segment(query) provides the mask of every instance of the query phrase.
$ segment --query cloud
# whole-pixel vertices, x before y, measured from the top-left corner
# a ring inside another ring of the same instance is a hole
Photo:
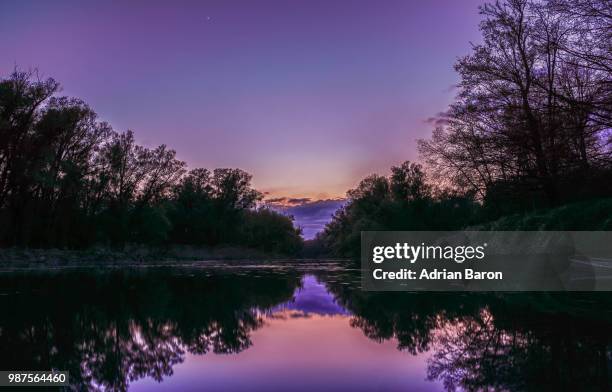
[[[448,92],[453,92],[459,89],[460,87],[460,85],[458,84],[452,84],[443,90],[443,92],[450,93]]]
[[[268,204],[284,204],[288,199],[285,197],[279,197],[277,198],[267,199],[264,201]]]
[[[447,115],[445,112],[439,112],[434,116],[430,117],[425,120],[425,123],[432,124],[436,126],[442,126],[448,124],[448,120]]]
[[[266,205],[270,208],[283,214],[293,216],[295,225],[301,227],[303,231],[303,237],[306,239],[313,239],[317,232],[321,231],[330,220],[334,213],[345,203],[345,199],[334,199],[318,200],[312,201],[308,198],[277,198],[275,199],[266,200]]]
[[[311,199],[309,198],[291,198],[286,201],[290,204],[299,205],[307,203],[311,201]]]
[[[278,197],[264,200],[264,203],[269,206],[280,207],[296,206],[308,203],[313,199],[309,198],[296,198]]]

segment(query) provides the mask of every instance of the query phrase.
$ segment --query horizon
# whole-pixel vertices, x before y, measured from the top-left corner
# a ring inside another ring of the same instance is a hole
[[[351,7],[317,2],[287,4],[270,0],[263,5],[246,2],[220,2],[141,5],[133,4],[86,4],[64,1],[51,4],[28,2],[0,5],[0,32],[11,32],[11,39],[0,39],[0,51],[12,54],[0,60],[0,73],[7,75],[16,65],[22,69],[37,68],[43,75],[53,77],[64,86],[61,94],[82,99],[118,131],[133,129],[137,142],[149,148],[166,143],[190,167],[241,167],[253,175],[253,185],[269,199],[302,199],[302,203],[340,199],[367,174],[388,172],[388,168],[407,159],[417,160],[415,140],[429,135],[433,127],[429,120],[445,109],[455,95],[452,87],[459,79],[452,67],[457,57],[469,53],[470,43],[478,41],[479,1],[441,6],[441,2],[415,5],[395,0],[382,5],[360,2]]]

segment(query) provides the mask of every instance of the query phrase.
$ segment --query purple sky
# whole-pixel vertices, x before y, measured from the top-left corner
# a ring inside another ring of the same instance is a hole
[[[340,197],[361,178],[373,172],[386,173],[389,167],[406,159],[416,159],[415,139],[429,135],[432,126],[424,121],[445,108],[453,96],[451,86],[458,80],[452,66],[457,56],[468,53],[470,41],[479,41],[477,1],[393,1],[326,0],[244,1],[221,0],[217,1],[139,1],[0,1],[0,75],[5,76],[17,65],[22,68],[38,67],[44,76],[52,76],[64,85],[64,94],[82,98],[118,130],[133,129],[139,142],[148,146],[168,143],[192,167],[241,167],[254,175],[254,185],[274,197],[308,197],[316,199]]]
[[[294,219],[294,225],[299,226],[302,230],[302,236],[306,239],[313,239],[317,233],[321,231],[330,220],[333,214],[345,203],[345,199],[336,199],[314,200],[307,198],[291,199],[293,198],[273,198],[268,200],[267,205],[274,210],[293,217]]]

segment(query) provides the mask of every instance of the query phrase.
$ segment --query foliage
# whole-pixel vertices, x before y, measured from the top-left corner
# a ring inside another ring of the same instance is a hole
[[[455,101],[441,117],[431,139],[420,141],[420,151],[436,175],[447,180],[449,186],[463,190],[470,190],[487,204],[498,210],[498,215],[541,207],[558,205],[570,201],[608,195],[612,192],[610,179],[612,175],[612,46],[612,9],[608,0],[555,0],[543,1],[508,0],[485,5],[480,9],[484,19],[480,26],[483,42],[473,46],[471,54],[459,59],[455,66],[460,77],[459,92]]]
[[[99,121],[94,111],[81,100],[55,96],[61,87],[54,79],[40,80],[34,72],[15,72],[0,82],[0,244],[7,246],[80,248],[100,244],[121,247],[128,243],[159,245],[174,243],[201,245],[227,244],[254,247],[276,252],[296,252],[301,247],[301,239],[290,218],[268,211],[253,211],[263,195],[251,187],[251,175],[239,169],[194,169],[186,173],[186,164],[176,158],[176,152],[163,145],[152,149],[137,145],[132,131],[116,132],[107,123]]]
[[[453,193],[447,190],[441,191],[427,185],[426,177],[419,165],[406,162],[401,166],[392,168],[392,174],[388,177],[373,175],[361,181],[357,188],[349,191],[347,204],[335,214],[332,220],[309,247],[324,247],[317,251],[318,256],[327,252],[335,256],[358,258],[360,249],[360,239],[361,231],[377,230],[382,231],[395,230],[399,231],[421,230],[426,231],[467,229],[472,230],[610,230],[612,226],[612,199],[590,199],[553,208],[533,208],[512,213],[497,219],[499,211],[491,209],[491,205],[477,201],[473,195]],[[408,167],[414,175],[410,176],[401,175]],[[507,210],[511,211],[513,206],[509,206]]]
[[[421,166],[406,163],[393,169],[390,177],[370,176],[349,192],[347,205],[337,213],[317,240],[338,256],[357,256],[360,232],[364,230],[435,230],[471,227],[509,229],[606,229],[610,227],[608,201],[582,203],[566,207],[558,207],[565,204],[608,197],[612,194],[612,44],[612,9],[608,0],[504,0],[480,7],[484,19],[481,23],[482,44],[474,45],[470,54],[459,59],[455,66],[460,78],[457,98],[438,119],[431,139],[419,141],[419,149],[427,165],[434,187],[428,186]]]
[[[480,206],[468,195],[446,192],[435,192],[427,182],[425,174],[420,165],[404,161],[402,165],[392,168],[390,177],[372,175],[362,180],[357,188],[347,191],[348,202],[334,216],[331,221],[317,238],[334,256],[356,257],[359,251],[361,230],[450,230],[462,228],[467,222],[476,222]]]

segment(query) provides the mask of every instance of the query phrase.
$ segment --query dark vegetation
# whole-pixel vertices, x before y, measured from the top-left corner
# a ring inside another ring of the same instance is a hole
[[[94,111],[81,100],[58,96],[60,85],[53,79],[40,80],[35,72],[16,72],[0,81],[0,245],[43,248],[83,248],[99,245],[122,249],[127,244],[142,244],[160,246],[183,244],[207,246],[230,245],[253,248],[277,254],[293,254],[300,249],[302,241],[290,218],[257,206],[263,195],[251,187],[251,175],[239,169],[195,169],[187,171],[186,164],[176,158],[175,152],[164,145],[151,149],[137,145],[132,131],[116,132],[107,123],[99,121]]]
[[[2,369],[62,369],[70,372],[71,391],[125,391],[137,380],[148,377],[161,382],[172,375],[176,366],[188,360],[188,355],[239,354],[253,345],[252,335],[267,324],[265,316],[284,317],[275,313],[286,303],[294,304],[294,295],[300,288],[302,273],[292,268],[234,272],[215,269],[148,268],[135,270],[72,271],[56,273],[21,273],[0,275],[0,306],[10,316],[0,319],[0,345],[7,354],[0,356]],[[609,293],[443,293],[365,292],[359,288],[359,271],[331,269],[316,272],[337,302],[350,313],[350,325],[375,342],[394,341],[398,349],[408,354],[428,352],[427,378],[444,382],[445,390],[490,391],[607,391],[612,380],[609,331],[612,326]]]
[[[193,355],[216,354],[238,354],[252,345],[251,333],[264,326],[262,313],[279,303],[290,300],[300,281],[296,274],[277,275],[261,273],[257,280],[245,275],[213,272],[212,277],[197,269],[144,269],[136,270],[120,269],[97,274],[91,270],[56,274],[48,273],[3,274],[0,278],[3,293],[0,297],[0,305],[14,316],[1,319],[0,344],[7,355],[0,356],[0,364],[7,369],[64,369],[70,372],[70,391],[126,391],[131,382],[147,376],[159,381],[172,375],[174,366],[183,362],[188,353]]]
[[[354,257],[359,250],[359,231],[367,230],[450,230],[468,227],[511,230],[522,229],[610,229],[612,213],[612,176],[612,3],[608,0],[552,0],[540,1],[508,0],[482,6],[482,43],[473,47],[471,53],[457,61],[455,68],[460,77],[457,97],[446,112],[431,120],[436,126],[431,139],[419,141],[420,152],[426,164],[427,176],[421,166],[408,163],[393,168],[389,177],[371,175],[347,194],[348,201],[317,239],[334,255]]]
[[[396,341],[398,350],[413,354],[430,352],[427,364],[427,379],[441,380],[446,391],[576,391],[608,391],[612,380],[612,368],[609,333],[612,322],[609,293],[467,293],[365,292],[356,285],[345,284],[351,277],[328,279],[323,272],[322,277],[339,303],[353,314],[351,326],[361,329],[367,337],[378,342]]]

